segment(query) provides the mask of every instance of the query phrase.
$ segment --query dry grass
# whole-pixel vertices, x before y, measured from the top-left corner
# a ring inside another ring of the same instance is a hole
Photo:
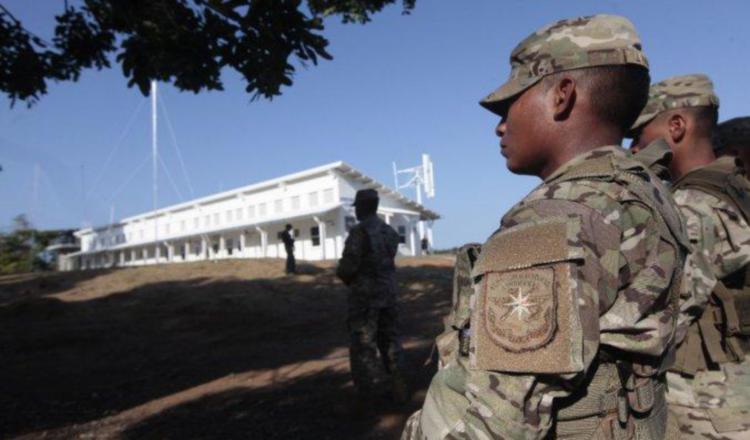
[[[435,365],[423,366],[450,301],[452,261],[444,257],[399,260],[403,333],[411,379],[416,392],[410,405],[396,406],[387,402],[358,402],[349,381],[346,324],[346,289],[335,277],[332,263],[301,264],[299,276],[285,276],[281,260],[237,260],[97,271],[0,277],[0,321],[5,324],[0,336],[0,374],[4,378],[0,394],[0,437],[60,438],[397,438],[406,416],[419,406]]]

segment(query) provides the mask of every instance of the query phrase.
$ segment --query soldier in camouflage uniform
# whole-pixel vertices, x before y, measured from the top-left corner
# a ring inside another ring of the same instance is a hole
[[[338,277],[352,289],[348,298],[348,326],[350,334],[350,360],[353,379],[357,390],[364,395],[381,394],[387,373],[392,381],[394,396],[397,400],[405,400],[406,388],[400,365],[401,353],[397,323],[398,318],[394,259],[398,248],[399,235],[377,216],[378,194],[374,189],[359,190],[355,197],[354,205],[359,223],[350,230],[337,271]]]
[[[679,344],[685,337],[689,327],[703,312],[709,300],[711,293],[717,282],[706,252],[698,246],[693,246],[690,253],[686,257],[683,273],[683,279],[680,290],[680,310],[675,337],[675,344]],[[632,146],[631,151],[635,153],[634,158],[645,165],[667,185],[671,186],[671,173],[669,168],[673,156],[670,146],[665,140],[660,138],[644,147],[636,145]]]
[[[739,158],[743,167],[743,173],[747,179],[750,174],[748,171],[750,168],[750,117],[737,117],[721,123],[717,128],[717,143],[721,146],[720,151],[732,156]]]
[[[703,277],[705,282],[693,285],[693,307],[682,307],[676,361],[668,375],[669,388],[668,401],[679,420],[682,438],[750,438],[750,361],[746,360],[744,346],[747,341],[741,317],[746,270],[750,261],[750,228],[742,208],[742,199],[747,200],[747,187],[734,169],[734,158],[727,157],[716,160],[712,140],[720,103],[713,91],[713,85],[708,77],[696,74],[673,77],[651,86],[647,105],[633,127],[634,149],[639,149],[657,139],[668,144],[674,156],[670,165],[675,199],[686,221],[688,234],[696,252],[705,256],[710,272]],[[705,287],[714,284],[712,295]],[[707,305],[707,310],[701,314],[701,305]]]
[[[678,211],[657,177],[618,145],[647,99],[649,68],[633,24],[623,17],[599,15],[560,21],[539,30],[521,42],[511,53],[511,78],[480,103],[503,118],[496,129],[508,167],[513,173],[537,175],[544,181],[505,215],[498,230],[480,247],[462,247],[457,260],[455,308],[449,316],[445,332],[438,337],[441,367],[430,385],[423,407],[408,420],[401,439],[539,439],[544,438],[609,439],[629,438],[648,439],[675,438],[677,424],[668,420],[663,375],[674,335],[682,268],[689,245]]]

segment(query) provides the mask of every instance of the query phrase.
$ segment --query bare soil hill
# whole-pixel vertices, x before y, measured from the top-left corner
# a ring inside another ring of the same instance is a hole
[[[282,260],[237,260],[111,270],[0,277],[0,438],[56,439],[61,438],[183,439],[187,438],[310,439],[397,439],[406,417],[420,406],[435,368],[434,362],[425,365],[449,304],[453,261],[444,257],[399,260],[398,275],[407,370],[415,392],[409,405],[397,405],[388,401],[358,402],[349,375],[346,323],[346,288],[336,279],[332,263],[302,264],[299,276],[284,276]]]

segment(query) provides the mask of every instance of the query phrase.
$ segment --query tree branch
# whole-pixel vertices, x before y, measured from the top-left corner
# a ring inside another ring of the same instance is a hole
[[[35,39],[43,43],[48,46],[53,46],[50,42],[24,27],[21,21],[16,18],[4,5],[0,4],[0,11],[10,18],[23,32],[33,37],[32,40]]]

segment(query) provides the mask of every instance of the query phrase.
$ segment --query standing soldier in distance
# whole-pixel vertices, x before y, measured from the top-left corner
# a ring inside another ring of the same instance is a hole
[[[394,399],[405,402],[407,396],[406,385],[401,367],[401,348],[398,331],[397,291],[394,260],[399,242],[399,235],[376,215],[379,202],[378,193],[371,188],[356,192],[354,204],[358,224],[350,230],[337,271],[338,277],[352,289],[348,297],[348,326],[350,334],[350,361],[353,380],[358,392],[365,396],[382,394],[385,380],[383,369],[390,377]]]
[[[473,288],[467,320],[457,329],[458,355],[449,358],[432,380],[422,410],[410,418],[401,439],[465,439],[618,438],[662,439],[675,437],[676,424],[668,423],[663,373],[674,332],[679,284],[684,256],[689,246],[676,208],[658,178],[618,146],[646,101],[649,81],[648,65],[633,24],[621,16],[601,15],[564,20],[545,27],[523,40],[511,53],[511,79],[480,103],[503,118],[496,129],[508,167],[513,173],[536,175],[544,181],[505,215],[498,230],[483,244],[479,255],[467,249]]]
[[[292,224],[286,224],[285,230],[282,232],[281,237],[284,244],[285,250],[287,256],[285,269],[287,274],[292,274],[296,272],[296,263],[294,253],[295,247],[294,245],[295,241],[292,234]]]
[[[683,306],[678,328],[676,361],[668,374],[670,407],[678,416],[683,438],[716,438],[737,439],[750,437],[750,379],[750,363],[745,354],[750,333],[750,292],[746,273],[750,262],[750,227],[747,222],[750,211],[747,181],[735,172],[734,158],[727,156],[716,160],[712,140],[718,117],[719,101],[708,76],[696,74],[672,77],[653,85],[650,90],[649,101],[633,127],[633,148],[639,149],[656,140],[665,140],[674,154],[670,167],[674,197],[686,221],[688,235],[696,250],[707,257],[711,277],[718,280],[704,312],[698,306],[687,312]],[[703,289],[695,289],[695,297],[704,295]]]
[[[750,117],[738,117],[722,122],[717,128],[717,141],[720,145],[722,151],[726,151],[728,155],[736,157],[740,160],[742,167],[742,173],[746,178],[750,177],[750,138]]]

